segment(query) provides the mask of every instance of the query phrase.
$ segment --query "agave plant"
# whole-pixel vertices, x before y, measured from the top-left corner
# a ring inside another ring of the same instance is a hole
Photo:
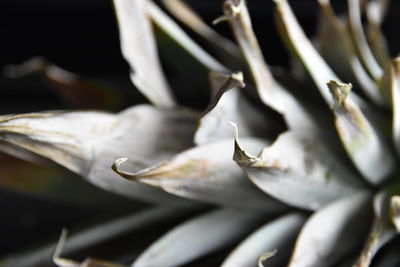
[[[328,0],[317,0],[320,14],[317,33],[312,42],[303,31],[286,0],[275,0],[276,25],[287,48],[293,56],[291,69],[271,68],[265,61],[253,29],[246,3],[242,0],[225,0],[222,13],[213,23],[228,23],[237,44],[217,33],[181,0],[165,0],[161,3],[180,24],[176,22],[151,0],[114,0],[119,26],[122,53],[131,68],[130,78],[135,86],[153,105],[145,104],[134,106],[116,114],[97,111],[58,111],[2,116],[0,120],[1,149],[30,161],[53,161],[84,177],[88,181],[104,189],[135,199],[154,204],[143,211],[76,233],[68,241],[64,231],[52,258],[57,266],[119,266],[118,264],[89,258],[80,263],[64,256],[130,230],[140,231],[150,224],[156,225],[186,215],[186,220],[164,233],[134,259],[132,266],[178,266],[191,263],[210,254],[223,255],[223,260],[211,263],[225,266],[396,266],[400,263],[398,235],[400,228],[400,186],[397,175],[398,154],[400,149],[400,58],[391,59],[380,28],[389,4],[386,0],[349,0],[346,16],[337,16]],[[203,71],[179,76],[192,82],[206,79],[204,72],[209,73],[211,99],[207,108],[200,112],[176,101],[175,91],[191,94],[190,88],[176,89],[165,76],[158,57],[154,28],[172,43],[175,54],[169,56],[175,71],[182,71],[188,62]],[[3,262],[7,266],[43,266],[43,257],[50,257],[55,245]],[[64,75],[55,75],[48,65],[41,64],[39,70],[49,79],[71,87],[71,79],[62,79]],[[199,46],[179,25],[196,34],[213,54]],[[14,72],[25,72],[37,63],[14,67]],[[136,244],[124,244],[133,251],[142,243],[138,240]],[[183,55],[188,61],[182,66],[176,55]]]

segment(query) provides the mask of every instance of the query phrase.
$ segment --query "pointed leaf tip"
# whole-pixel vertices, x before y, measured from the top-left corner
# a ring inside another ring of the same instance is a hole
[[[327,87],[328,86],[330,93],[331,93],[335,103],[338,107],[343,105],[349,94],[352,88],[352,84],[350,83],[343,83],[332,80],[327,83]]]
[[[258,258],[258,267],[264,267],[264,262],[275,255],[277,253],[277,249],[275,249],[275,250],[267,252],[262,255]]]
[[[136,176],[132,174],[131,173],[120,170],[120,165],[121,165],[127,161],[128,161],[128,158],[120,158],[116,160],[115,160],[111,167],[113,171],[120,175],[122,177],[131,180]]]
[[[229,121],[228,123],[232,125],[234,132],[234,153],[233,160],[239,164],[251,164],[255,163],[258,159],[258,158],[248,153],[240,146],[239,141],[238,128],[236,124],[236,123]]]

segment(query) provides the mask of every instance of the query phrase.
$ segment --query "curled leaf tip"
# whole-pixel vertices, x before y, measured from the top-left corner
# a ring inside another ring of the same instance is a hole
[[[231,18],[235,18],[240,12],[240,6],[243,1],[239,0],[226,0],[223,5],[224,15],[221,16],[215,19],[212,23],[214,25],[227,21]]]
[[[395,227],[397,232],[400,232],[400,195],[396,195],[391,197],[390,206],[390,219],[391,219],[393,224]]]
[[[228,123],[233,126],[234,132],[234,153],[233,160],[238,163],[241,164],[251,164],[255,163],[258,159],[257,157],[253,156],[248,153],[241,147],[239,143],[238,128],[236,124],[236,123],[229,121]]]
[[[268,259],[272,257],[277,253],[277,249],[270,251],[263,254],[258,258],[258,267],[264,267],[264,262]]]
[[[121,164],[122,164],[128,160],[128,158],[122,158],[118,159],[113,163],[111,167],[113,171],[120,175],[120,176],[124,178],[129,179],[131,180],[136,178],[136,176],[128,172],[127,172],[120,170],[120,168]]]
[[[327,85],[333,98],[335,102],[336,106],[342,106],[347,98],[351,90],[352,86],[352,84],[350,83],[342,83],[332,80],[328,82]]]

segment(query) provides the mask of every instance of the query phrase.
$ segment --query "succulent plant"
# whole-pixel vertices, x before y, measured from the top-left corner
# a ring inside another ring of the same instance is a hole
[[[89,258],[81,263],[62,257],[132,229],[140,231],[150,224],[157,225],[181,216],[187,219],[163,234],[135,258],[131,266],[178,266],[191,263],[213,253],[224,256],[223,262],[207,262],[202,265],[220,264],[224,266],[347,266],[396,266],[400,265],[398,234],[400,230],[400,184],[397,178],[400,147],[400,59],[390,59],[386,42],[380,29],[389,4],[386,0],[349,0],[347,16],[337,16],[328,0],[318,0],[320,15],[317,34],[312,41],[306,36],[286,0],[275,0],[276,24],[283,41],[293,57],[291,70],[267,66],[254,32],[245,0],[225,0],[222,14],[214,23],[228,23],[237,44],[217,33],[181,0],[163,0],[164,7],[181,23],[176,22],[151,0],[113,0],[119,24],[122,54],[131,67],[130,78],[135,86],[152,104],[136,105],[117,114],[98,111],[58,111],[0,116],[0,137],[2,150],[30,161],[51,161],[63,166],[103,189],[152,204],[147,209],[75,234],[68,241],[64,232],[52,258],[58,266],[119,266],[118,264]],[[168,55],[173,68],[181,71],[180,60],[184,58],[202,71],[199,78],[189,70],[179,77],[194,83],[209,73],[211,95],[208,107],[201,112],[178,102],[173,92],[193,93],[190,88],[176,89],[163,72],[158,55],[153,26],[172,44],[175,54]],[[55,75],[54,66],[38,61],[13,68],[13,73],[23,73],[33,69],[39,70],[49,79],[68,87],[75,86],[61,69]],[[56,248],[51,246],[5,262],[5,266],[35,266]],[[180,24],[197,35],[213,54],[201,47],[181,28]],[[140,243],[123,245],[137,252]]]

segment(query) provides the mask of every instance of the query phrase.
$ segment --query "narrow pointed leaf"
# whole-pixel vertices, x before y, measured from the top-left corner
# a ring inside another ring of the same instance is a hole
[[[163,0],[164,5],[170,13],[185,25],[204,39],[206,40],[209,45],[211,45],[220,56],[223,61],[227,63],[231,62],[232,63],[227,65],[236,65],[240,64],[241,58],[241,53],[239,48],[231,41],[218,33],[204,22],[196,12],[189,7],[184,1],[180,0]]]
[[[11,65],[6,67],[5,72],[7,77],[14,78],[19,78],[31,75],[39,75],[49,83],[62,98],[67,105],[73,108],[88,108],[115,109],[121,106],[123,99],[123,93],[104,84],[104,82],[99,81],[82,77],[76,74],[61,68],[41,57],[34,57],[18,65]]]
[[[400,231],[400,195],[395,195],[397,196],[392,196],[390,200],[390,218],[398,234]]]
[[[318,0],[321,8],[321,19],[320,28],[318,32],[318,48],[321,54],[340,76],[348,80],[357,81],[358,84],[368,97],[378,105],[383,106],[389,102],[388,97],[387,90],[379,90],[376,82],[371,78],[362,65],[357,55],[349,33],[346,21],[337,17],[334,12],[330,2],[326,0]]]
[[[370,266],[373,258],[379,250],[382,247],[392,239],[396,234],[396,229],[392,224],[391,219],[393,218],[392,213],[393,201],[392,203],[393,194],[398,193],[400,188],[399,185],[393,185],[389,187],[384,189],[383,189],[375,195],[373,200],[374,216],[374,220],[373,225],[368,238],[360,255],[358,259],[353,266],[356,267],[366,267]]]
[[[132,160],[129,168],[138,170],[158,163],[179,152],[192,146],[192,137],[195,126],[195,115],[184,111],[167,110],[146,105],[141,105],[129,109],[116,115],[100,112],[49,112],[6,116],[0,117],[0,139],[49,159],[81,175],[92,183],[102,188],[122,194],[129,197],[142,199],[148,201],[162,201],[174,198],[152,187],[126,181],[112,171],[111,166],[115,159],[125,156],[130,156]]]
[[[265,116],[251,104],[247,98],[243,94],[239,87],[244,87],[242,72],[233,73],[229,76],[211,72],[210,78],[213,94],[212,100],[200,119],[199,125],[194,138],[196,144],[204,144],[232,137],[232,127],[226,122],[231,121],[235,121],[241,128],[243,136],[253,136],[262,137],[271,136],[276,130],[276,123]]]
[[[248,267],[255,266],[255,259],[267,251],[272,251],[276,249],[277,253],[272,257],[268,259],[264,259],[265,264],[260,266],[280,266],[286,263],[291,251],[294,242],[298,232],[305,221],[306,217],[302,214],[298,213],[292,213],[278,218],[266,224],[250,235],[235,248],[221,266],[224,267],[237,267],[235,266]]]
[[[180,209],[173,209],[160,207],[158,208],[154,208],[125,216],[94,226],[72,234],[63,248],[63,254],[66,255],[76,254],[83,250],[90,248],[112,239],[126,234],[130,232],[141,231],[152,225],[156,225],[161,222],[166,222],[172,218],[176,218],[181,216],[184,210]],[[50,265],[50,262],[57,243],[55,243],[39,249],[16,255],[11,255],[0,261],[0,265],[4,267],[17,267],[46,266]],[[133,245],[131,249],[135,249]]]
[[[309,127],[317,128],[315,124],[309,110],[306,109],[303,104],[298,101],[275,81],[263,58],[261,50],[252,28],[251,22],[247,8],[243,0],[238,1],[226,0],[224,6],[225,15],[220,19],[228,20],[236,39],[239,44],[248,65],[259,95],[262,101],[268,106],[282,114],[290,128]]]
[[[341,81],[318,53],[303,31],[292,11],[290,6],[286,0],[275,0],[276,6],[276,16],[277,26],[286,45],[300,60],[310,75],[328,106],[332,106],[333,102],[328,90],[326,90],[326,83],[331,80]],[[361,99],[353,92],[349,97],[351,98],[363,108],[367,108],[363,100]]]
[[[370,197],[368,193],[358,193],[333,203],[325,207],[317,212],[307,221],[298,238],[289,267],[306,266],[311,267],[324,266],[326,267],[333,266],[338,263],[345,257],[356,251],[361,246],[369,227],[369,222],[371,218],[371,211],[369,205]]]
[[[329,148],[319,141],[322,137],[301,131],[291,131],[281,134],[271,146],[267,147],[256,157],[252,156],[245,151],[240,144],[236,135],[234,159],[242,168],[248,176],[257,186],[268,194],[280,200],[293,206],[306,209],[315,210],[338,199],[351,195],[360,190],[364,189],[362,182],[338,160]]]
[[[196,259],[209,253],[233,244],[242,238],[256,227],[263,215],[251,212],[230,210],[229,208],[208,213],[188,221],[176,227],[168,232],[144,251],[132,265],[133,267],[162,266],[169,267],[182,265]]]
[[[114,165],[114,170],[127,179],[137,181],[158,187],[172,194],[209,203],[227,206],[245,207],[248,209],[266,209],[270,211],[277,211],[285,209],[284,205],[266,195],[247,180],[243,172],[232,160],[233,147],[231,138],[226,140],[196,147],[179,154],[172,158],[156,166],[135,173],[131,173],[120,170],[124,167],[119,160]],[[266,145],[261,139],[244,139],[244,143],[252,150],[256,150]]]
[[[53,261],[57,266],[62,267],[123,267],[122,265],[116,264],[113,263],[100,260],[88,258],[81,263],[79,263],[73,260],[61,257],[62,250],[66,242],[67,234],[65,228],[62,232],[61,236],[54,253],[52,257]]]
[[[129,64],[133,72],[131,76],[132,81],[135,85],[150,101],[156,105],[164,107],[170,107],[176,105],[173,97],[163,73],[158,57],[156,46],[149,18],[147,12],[149,2],[145,0],[114,0],[114,4],[119,24],[120,40],[122,53]]]
[[[349,16],[350,27],[353,41],[355,45],[356,50],[358,53],[359,57],[365,68],[374,80],[378,80],[383,76],[383,71],[376,60],[370,48],[364,33],[363,26],[361,20],[361,6],[360,8],[361,0],[348,0]]]
[[[395,167],[394,159],[392,154],[382,137],[378,134],[370,123],[366,118],[356,103],[347,97],[351,89],[351,84],[347,84],[330,81],[328,85],[333,97],[334,103],[332,107],[336,118],[335,123],[338,133],[347,152],[356,167],[363,175],[368,182],[375,185],[384,181],[393,171]]]
[[[388,9],[389,4],[389,0],[374,0],[372,1],[368,1],[365,9],[368,22],[367,35],[368,41],[370,45],[372,53],[382,68],[390,62],[390,57],[387,42],[381,30],[381,26]]]
[[[394,60],[393,64],[390,68],[390,89],[392,97],[393,119],[392,132],[393,130],[393,139],[396,151],[400,156],[400,58],[398,57]]]
[[[228,72],[227,68],[225,67],[206,52],[199,46],[169,17],[156,5],[153,2],[149,1],[147,3],[147,11],[152,21],[161,29],[178,43],[190,54],[209,70],[212,70],[217,72],[226,73]]]

